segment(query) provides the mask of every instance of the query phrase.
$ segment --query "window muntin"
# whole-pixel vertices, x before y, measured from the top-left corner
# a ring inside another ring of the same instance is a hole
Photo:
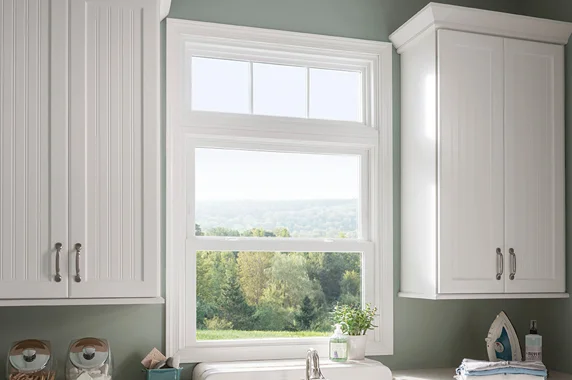
[[[191,110],[196,111],[203,111],[317,119],[364,123],[364,107],[363,102],[364,84],[362,78],[362,72],[343,69],[329,69],[301,66],[197,56],[191,56],[191,73],[189,81],[184,84],[191,87]]]
[[[196,341],[323,337],[331,335],[330,311],[337,302],[360,305],[362,301],[362,253],[319,252],[215,251],[198,251],[196,262],[197,302],[196,315]]]
[[[290,152],[260,151],[232,149],[196,148],[195,153],[195,223],[201,227],[200,235],[209,236],[308,238],[359,238],[360,206],[361,155],[343,155]]]

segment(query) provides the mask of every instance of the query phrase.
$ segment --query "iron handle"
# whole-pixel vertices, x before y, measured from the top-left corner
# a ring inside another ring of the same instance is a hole
[[[497,257],[497,261],[500,256],[500,267],[499,270],[496,275],[496,280],[501,280],[502,276],[504,272],[504,256],[503,256],[501,248],[497,248],[496,251]],[[499,266],[499,265],[497,265],[497,269]]]
[[[75,247],[76,255],[76,274],[74,278],[75,282],[81,282],[80,269],[80,254],[82,249],[82,245],[80,243],[76,243],[74,249]]]
[[[516,273],[517,269],[517,265],[516,260],[517,260],[515,252],[513,248],[511,248],[510,247],[509,252],[511,259],[511,270],[510,277],[509,275],[510,280],[514,280]]]
[[[57,282],[61,282],[62,278],[62,277],[60,273],[60,255],[63,245],[59,242],[55,244],[56,254],[56,273],[54,277],[54,281]]]

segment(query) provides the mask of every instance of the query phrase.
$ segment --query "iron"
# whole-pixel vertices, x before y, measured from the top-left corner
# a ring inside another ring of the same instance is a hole
[[[490,328],[486,339],[488,356],[490,362],[501,361],[522,361],[522,353],[517,333],[505,312],[501,311],[496,317]]]

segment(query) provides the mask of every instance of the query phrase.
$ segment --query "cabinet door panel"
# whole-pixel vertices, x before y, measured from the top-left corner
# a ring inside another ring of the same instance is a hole
[[[438,34],[439,122],[440,132],[438,152],[440,185],[438,190],[439,204],[439,293],[498,293],[504,291],[504,282],[496,278],[501,262],[497,248],[504,252],[503,213],[503,42],[502,38],[439,29]]]
[[[506,104],[505,123],[506,221],[506,247],[514,249],[516,257],[516,271],[514,280],[506,279],[507,292],[561,292],[565,291],[564,240],[564,90],[563,46],[505,39],[505,77],[506,85],[505,100]],[[507,267],[514,264],[507,255]]]
[[[67,187],[66,134],[67,129],[66,64],[66,10],[65,1],[32,0],[28,1],[3,0],[0,12],[0,298],[59,298],[67,296],[67,263],[65,254],[67,239],[67,221],[66,192]],[[56,254],[55,245],[58,241],[64,244],[60,257],[62,282],[55,282]]]
[[[159,285],[158,279],[160,251],[159,242],[159,135],[158,94],[159,26],[156,1],[117,2],[110,0],[78,1],[72,2],[72,84],[71,157],[72,161],[71,244],[81,243],[80,266],[81,282],[72,281],[70,297],[158,297]],[[75,271],[76,257],[70,257],[70,265]]]

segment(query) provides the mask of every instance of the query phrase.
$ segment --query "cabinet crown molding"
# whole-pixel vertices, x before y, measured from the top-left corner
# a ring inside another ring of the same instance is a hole
[[[166,18],[169,13],[171,5],[171,0],[160,0],[160,5],[159,11],[160,21],[161,21]]]
[[[410,19],[393,33],[389,37],[399,53],[406,49],[409,43],[428,30],[443,29],[448,29],[535,41],[563,45],[567,44],[569,38],[572,33],[572,23],[485,10],[437,3],[431,2]]]

